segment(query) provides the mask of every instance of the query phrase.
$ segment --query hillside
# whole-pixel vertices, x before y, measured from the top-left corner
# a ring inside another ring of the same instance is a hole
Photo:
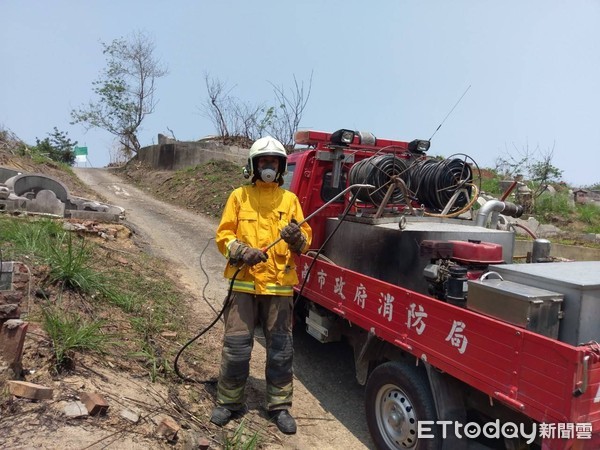
[[[220,217],[222,210],[230,192],[241,185],[248,182],[243,176],[241,167],[231,162],[223,160],[211,161],[205,164],[178,171],[157,171],[133,159],[127,164],[114,170],[115,173],[153,195],[167,202],[181,206],[192,211],[202,213],[212,217]]]
[[[21,306],[20,317],[28,323],[19,373],[15,374],[0,363],[0,427],[4,430],[0,438],[1,448],[57,448],[75,449],[86,448],[192,448],[203,440],[216,449],[229,438],[208,425],[205,416],[213,405],[209,394],[185,387],[173,372],[172,362],[181,345],[197,331],[198,323],[189,323],[190,292],[173,271],[165,271],[166,262],[150,254],[145,238],[128,224],[107,224],[69,219],[51,220],[38,216],[0,214],[0,250],[3,261],[15,261],[29,272]],[[73,196],[104,200],[79,180],[70,168],[52,162],[36,160],[11,149],[0,149],[0,165],[28,172],[50,175],[65,183]],[[9,395],[7,380],[22,379],[53,390],[52,400],[33,401]],[[69,416],[84,393],[98,393],[109,405],[109,411],[98,416]],[[205,352],[218,356],[218,340],[195,347],[186,352],[184,370],[191,373],[187,361],[203,361]],[[170,417],[181,427],[175,439],[158,434],[158,425],[164,417]],[[203,372],[202,377],[214,377],[214,373]]]
[[[115,173],[149,193],[165,201],[208,216],[218,218],[230,192],[237,187],[248,182],[242,175],[241,167],[228,161],[219,160],[177,171],[157,171],[133,159],[127,165],[114,169]],[[561,184],[556,184],[554,188],[556,192],[553,196],[545,195],[538,200],[539,205],[535,214],[524,214],[523,219],[532,217],[536,223],[547,224],[546,229],[553,230],[550,234],[553,241],[569,245],[579,245],[593,247],[600,247],[598,240],[593,238],[596,233],[600,233],[600,208],[593,205],[573,205],[569,188]],[[480,178],[483,191],[489,198],[498,198],[502,197],[501,178],[491,169],[482,169]],[[528,239],[522,229],[520,238]],[[514,197],[509,197],[508,201],[515,201]]]

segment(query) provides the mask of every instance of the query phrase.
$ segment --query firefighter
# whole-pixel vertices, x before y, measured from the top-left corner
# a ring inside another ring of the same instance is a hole
[[[216,243],[221,253],[228,259],[225,270],[225,277],[231,280],[237,269],[241,268],[233,283],[230,302],[224,314],[225,325],[220,373],[217,389],[217,405],[212,412],[211,421],[220,426],[227,424],[234,413],[241,412],[244,402],[244,391],[249,369],[255,325],[261,324],[266,341],[267,356],[265,373],[266,381],[266,406],[269,417],[283,433],[292,434],[296,432],[295,420],[288,411],[292,404],[293,378],[292,366],[293,352],[292,330],[293,286],[298,283],[293,254],[300,254],[309,248],[312,232],[308,224],[297,225],[305,219],[299,201],[295,194],[280,187],[287,167],[287,154],[282,144],[271,136],[257,139],[250,148],[247,171],[252,178],[252,184],[243,186],[230,193],[216,235]],[[279,238],[283,238],[266,252],[262,250]]]

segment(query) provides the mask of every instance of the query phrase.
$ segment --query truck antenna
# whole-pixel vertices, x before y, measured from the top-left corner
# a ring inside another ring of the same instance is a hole
[[[446,116],[439,125],[434,132],[430,138],[429,141],[431,141],[434,136],[444,123],[460,102],[467,92],[470,89],[471,85],[469,85],[462,95]]]

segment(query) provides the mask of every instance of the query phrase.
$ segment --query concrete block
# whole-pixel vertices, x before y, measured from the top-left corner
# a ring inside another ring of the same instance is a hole
[[[162,419],[157,428],[156,433],[159,436],[165,437],[167,440],[171,441],[176,438],[177,434],[181,427],[179,425],[175,420],[167,416]]]
[[[83,393],[80,395],[80,399],[84,404],[88,411],[90,415],[104,414],[108,410],[109,406],[104,397],[99,394],[95,393]]]
[[[133,423],[137,423],[140,419],[140,415],[136,412],[132,411],[128,409],[124,409],[126,410],[121,410],[120,415],[120,416],[129,421]]]
[[[8,197],[8,199],[0,200],[0,211],[14,212],[17,211],[25,211],[28,200],[25,198],[17,196],[11,192]]]
[[[0,269],[0,290],[12,290],[13,274],[13,262],[2,262]]]
[[[88,416],[88,411],[86,407],[82,402],[78,401],[68,402],[64,409],[64,413],[67,418],[79,418]]]
[[[48,387],[23,381],[10,380],[8,383],[9,392],[14,396],[36,400],[49,400],[53,398],[53,389]]]

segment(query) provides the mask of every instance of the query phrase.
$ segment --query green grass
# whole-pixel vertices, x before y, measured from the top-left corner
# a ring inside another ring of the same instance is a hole
[[[153,269],[149,267],[150,261],[140,260],[141,269],[147,276],[141,275],[135,271],[122,269],[106,274],[107,284],[111,287],[102,292],[107,301],[117,306],[126,312],[135,313],[135,316],[130,317],[130,322],[133,328],[140,334],[145,337],[164,331],[166,323],[180,323],[184,302],[172,283],[161,274],[159,276],[149,275]]]
[[[600,234],[600,224],[595,224],[597,225],[594,225],[587,227],[585,231],[588,233],[599,234]]]
[[[226,436],[223,444],[225,450],[253,450],[257,448],[259,443],[259,436],[258,432],[254,432],[248,431],[245,423],[245,419],[242,420],[235,430],[232,436]]]
[[[45,259],[50,268],[49,282],[59,284],[63,286],[83,293],[90,294],[104,289],[106,284],[105,277],[99,272],[92,267],[93,255],[93,250],[85,239],[78,240],[74,239],[72,233],[65,233],[59,237],[50,246]]]
[[[93,320],[89,321],[84,320],[79,314],[71,312],[66,312],[55,306],[53,307],[46,307],[42,309],[43,318],[42,323],[44,330],[48,333],[53,345],[55,360],[55,366],[58,371],[71,364],[75,350],[82,351],[91,351],[99,353],[103,353],[111,342],[113,337],[102,332],[104,321]]]
[[[593,204],[582,204],[576,206],[577,213],[579,220],[589,225],[593,226],[600,227],[600,207]]]
[[[128,355],[130,357],[142,359],[146,368],[147,368],[149,377],[151,382],[154,383],[162,376],[166,376],[172,372],[168,360],[161,356],[160,352],[158,352],[156,348],[148,343],[145,343],[141,351],[135,352]]]
[[[559,216],[567,218],[573,213],[574,209],[571,205],[569,195],[565,193],[550,195],[543,194],[535,200],[534,214],[545,220],[548,220],[554,216]]]
[[[112,304],[116,306],[126,313],[134,313],[139,312],[142,306],[143,300],[137,294],[131,293],[126,293],[118,291],[111,289],[104,289],[103,293],[107,300]]]
[[[481,190],[486,193],[490,195],[500,196],[503,193],[501,189],[499,184],[500,178],[481,178]]]
[[[0,216],[0,243],[4,243],[8,244],[12,254],[43,257],[48,254],[51,245],[54,240],[65,233],[60,223],[47,219],[14,218],[7,216]]]

